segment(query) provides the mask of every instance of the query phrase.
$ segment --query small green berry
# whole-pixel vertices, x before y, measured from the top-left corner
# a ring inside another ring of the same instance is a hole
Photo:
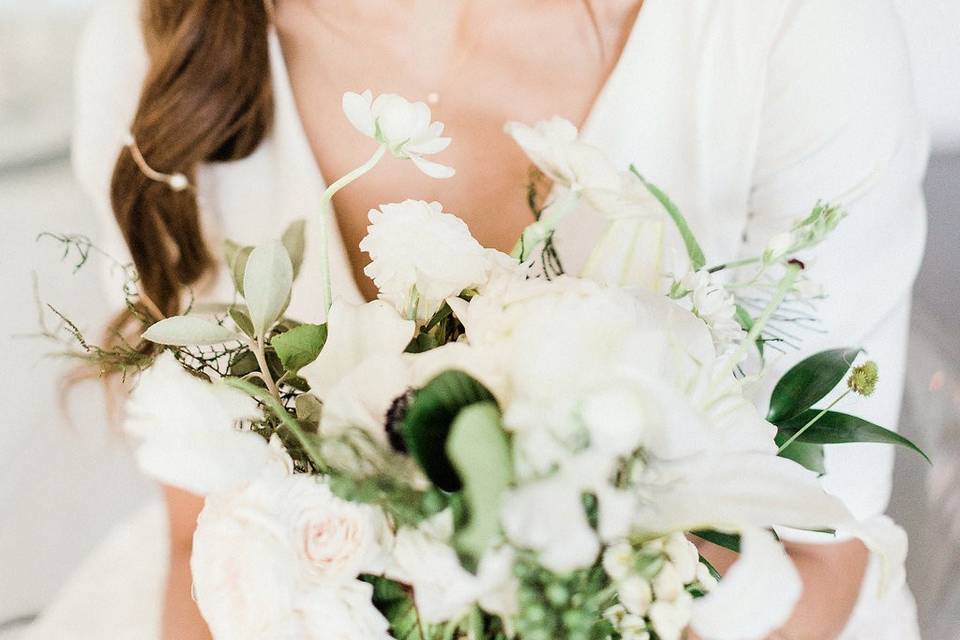
[[[873,394],[879,379],[878,372],[878,365],[873,361],[867,361],[864,364],[853,369],[848,379],[848,387],[854,392],[863,396],[869,396]]]

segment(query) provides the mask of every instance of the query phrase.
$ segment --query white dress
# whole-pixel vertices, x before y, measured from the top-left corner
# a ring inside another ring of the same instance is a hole
[[[844,409],[888,426],[896,426],[903,382],[911,285],[922,255],[926,222],[921,187],[927,152],[926,134],[914,105],[910,68],[901,31],[891,0],[646,0],[620,59],[590,114],[582,134],[624,167],[632,163],[670,194],[688,219],[712,263],[754,252],[822,199],[844,204],[851,215],[810,260],[810,276],[824,284],[830,297],[818,306],[821,331],[804,336],[803,353],[835,346],[864,346],[881,365],[884,392],[867,401],[851,401]],[[270,34],[275,107],[274,128],[258,150],[245,160],[202,166],[197,179],[204,225],[213,247],[224,237],[250,244],[279,234],[288,221],[316,213],[324,184],[298,116],[276,34]],[[104,232],[99,243],[116,256],[126,252],[108,205],[110,175],[137,102],[147,64],[135,0],[106,0],[94,15],[80,51],[74,158],[77,174],[102,213]],[[154,562],[138,581],[122,558],[143,550],[143,540],[120,532],[91,560],[37,625],[33,639],[111,638],[109,601],[97,584],[133,585],[123,598],[125,628],[112,638],[156,638],[159,580],[165,556],[161,530],[143,520],[128,526],[150,532]],[[890,493],[893,450],[879,445],[828,446],[824,485],[862,518],[884,512]],[[906,589],[878,600],[872,566],[844,640],[909,640],[917,637],[912,600]],[[598,231],[595,219],[573,219],[557,236],[566,267],[578,265]],[[334,235],[332,251],[335,295],[359,302],[341,238]],[[294,293],[290,314],[304,320],[321,320],[320,296]],[[315,252],[309,253],[297,290],[319,292]],[[799,359],[800,353],[784,356],[773,365],[772,378]],[[210,297],[229,300],[230,283],[221,277]],[[828,542],[817,534],[785,532],[792,539]],[[156,508],[142,517],[158,520]],[[138,618],[144,628],[128,628]]]

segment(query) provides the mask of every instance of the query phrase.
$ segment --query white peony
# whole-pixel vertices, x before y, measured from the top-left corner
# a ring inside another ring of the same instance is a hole
[[[360,243],[360,249],[370,255],[371,261],[364,271],[377,284],[381,299],[390,302],[405,317],[426,321],[437,311],[446,298],[458,295],[464,290],[484,283],[492,267],[488,252],[471,235],[465,223],[454,215],[443,212],[440,204],[409,200],[401,203],[382,205],[381,210],[370,210],[368,234]]]
[[[357,620],[359,626],[343,629],[340,638],[387,638],[385,623],[369,602],[360,608],[343,594],[355,593],[359,573],[383,573],[388,561],[389,534],[383,515],[376,509],[339,500],[315,477],[290,474],[280,461],[267,466],[259,478],[240,491],[210,496],[200,516],[194,538],[191,566],[198,604],[215,637],[241,638],[285,637],[286,630],[299,630],[291,637],[326,638],[326,619]],[[382,634],[366,632],[381,627]]]
[[[267,442],[260,435],[237,428],[239,422],[261,418],[261,414],[255,401],[246,394],[223,385],[206,382],[186,372],[169,352],[164,352],[142,376],[126,407],[125,430],[139,441],[136,452],[137,461],[144,472],[162,482],[201,495],[233,489],[256,477],[270,458]]]
[[[395,567],[390,576],[413,587],[419,613],[426,622],[439,623],[460,617],[476,604],[492,614],[508,617],[517,613],[516,595],[517,583],[512,574],[513,551],[507,546],[489,550],[480,561],[476,575],[470,573],[463,568],[450,542],[453,532],[452,512],[447,510],[422,523],[418,528],[401,528],[397,533],[393,553]]]
[[[360,94],[348,92],[343,95],[342,102],[343,111],[353,126],[362,133],[383,145],[396,157],[410,160],[426,175],[436,178],[449,178],[455,173],[452,168],[424,159],[423,156],[439,153],[449,146],[451,138],[441,136],[444,127],[442,123],[432,121],[430,108],[423,102],[412,103],[397,94],[381,94],[374,99],[371,91],[367,90]]]

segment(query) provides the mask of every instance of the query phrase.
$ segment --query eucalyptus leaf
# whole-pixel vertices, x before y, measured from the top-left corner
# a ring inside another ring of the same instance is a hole
[[[293,278],[297,277],[303,262],[305,250],[305,236],[306,222],[303,218],[294,221],[287,227],[282,236],[281,241],[286,249],[291,261],[293,269]]]
[[[930,458],[918,446],[904,436],[858,417],[839,412],[828,411],[801,434],[795,442],[819,445],[853,443],[876,443],[902,446],[912,450],[921,455],[929,464]],[[778,425],[778,437],[785,442],[821,413],[816,409],[810,409]]]
[[[327,325],[303,324],[282,333],[275,335],[271,338],[271,344],[279,357],[286,371],[295,373],[305,366],[313,362],[319,355],[327,339]]]
[[[234,306],[229,309],[228,314],[233,321],[243,333],[250,337],[254,337],[255,335],[252,323],[246,312]]]
[[[202,317],[189,315],[170,317],[153,324],[142,334],[143,338],[154,343],[173,346],[204,346],[221,344],[227,342],[242,340],[242,336],[227,328],[211,320]]]
[[[452,424],[446,444],[446,452],[463,483],[463,493],[467,509],[467,518],[465,526],[457,528],[453,537],[454,546],[466,568],[475,572],[481,557],[499,533],[499,515],[502,498],[512,480],[512,468],[509,442],[502,427],[500,411],[495,402],[489,401],[471,405],[461,410]]]
[[[243,276],[243,289],[249,313],[256,335],[262,338],[283,313],[289,301],[293,279],[293,267],[286,250],[281,242],[275,241],[257,247],[250,253]]]
[[[686,249],[693,269],[698,271],[706,265],[706,259],[702,249],[688,223],[678,208],[663,191],[653,184],[647,181],[639,172],[635,166],[631,165],[630,170],[645,186],[648,190],[662,205],[678,229]]]
[[[452,423],[462,409],[473,404],[494,400],[493,395],[478,381],[462,371],[451,370],[439,374],[414,394],[401,426],[401,434],[408,450],[434,485],[445,491],[452,492],[462,489],[462,482],[447,456],[446,443]]]
[[[244,274],[247,262],[254,247],[240,245],[230,240],[226,240],[225,245],[225,255],[226,263],[231,275],[236,291],[243,296],[244,293]]]
[[[790,420],[808,409],[821,400],[843,380],[861,349],[845,348],[820,352],[805,359],[789,370],[776,385],[772,394],[767,419],[777,425]]]
[[[318,426],[322,415],[322,403],[318,397],[310,393],[304,393],[297,396],[295,400],[295,410],[297,419],[302,422],[309,424],[313,426]]]

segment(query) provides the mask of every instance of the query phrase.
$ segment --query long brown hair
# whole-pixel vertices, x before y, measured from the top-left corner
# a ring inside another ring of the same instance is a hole
[[[185,174],[193,184],[197,166],[203,162],[236,160],[252,154],[267,133],[273,118],[268,47],[268,9],[262,0],[143,0],[141,17],[150,63],[130,131],[148,164],[160,172]],[[138,271],[142,311],[149,316],[177,314],[184,289],[199,284],[216,264],[203,238],[196,194],[192,188],[180,192],[144,176],[127,147],[115,164],[111,186],[112,208]],[[120,335],[133,317],[128,312],[111,323],[111,335]]]

